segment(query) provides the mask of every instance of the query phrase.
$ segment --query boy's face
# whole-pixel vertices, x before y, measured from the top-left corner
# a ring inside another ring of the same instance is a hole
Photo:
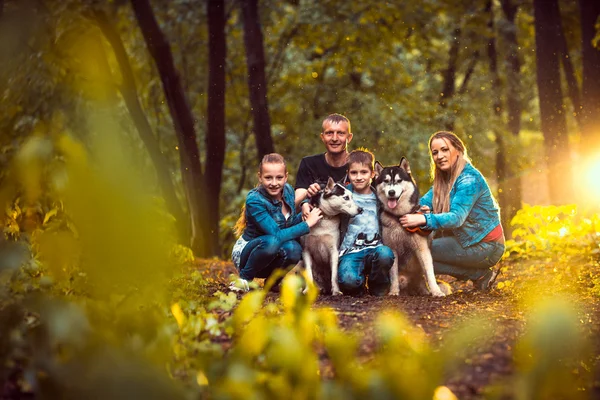
[[[371,169],[369,165],[360,163],[353,163],[349,165],[348,172],[348,176],[351,184],[353,185],[355,192],[365,194],[369,192],[372,179],[373,179],[375,172]]]

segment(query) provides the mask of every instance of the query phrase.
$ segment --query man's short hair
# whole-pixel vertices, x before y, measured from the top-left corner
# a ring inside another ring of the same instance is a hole
[[[351,125],[350,121],[346,116],[336,113],[328,115],[322,122],[322,127],[323,131],[325,130],[324,126],[326,122],[333,123],[331,124],[337,123],[346,122],[348,126],[348,133],[351,133]]]
[[[347,159],[349,168],[351,164],[356,163],[368,165],[371,171],[374,171],[374,165],[375,159],[374,154],[366,148],[362,147],[361,148],[351,151]]]

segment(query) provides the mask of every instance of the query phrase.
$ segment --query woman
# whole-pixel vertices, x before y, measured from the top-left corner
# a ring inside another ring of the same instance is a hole
[[[301,214],[295,212],[294,203],[294,189],[287,182],[288,174],[284,158],[280,154],[273,153],[264,156],[260,164],[258,173],[259,185],[248,193],[242,213],[236,225],[236,234],[241,235],[234,246],[232,253],[232,259],[238,269],[240,277],[230,285],[230,290],[249,291],[249,284],[255,277],[262,278],[268,278],[275,269],[284,269],[290,265],[295,264],[301,259],[302,246],[295,240],[309,232],[309,228],[313,226],[322,218],[321,211],[314,208],[303,222]]]
[[[499,208],[484,177],[471,163],[464,144],[454,133],[442,131],[432,135],[429,141],[429,146],[431,153],[431,172],[434,186],[422,197],[421,202],[423,214],[411,214],[401,217],[400,222],[404,228],[420,227],[426,230],[436,230],[432,245],[432,254],[435,273],[449,275],[461,280],[472,280],[475,288],[479,290],[489,290],[500,270],[496,265],[504,253],[504,234],[500,221]]]

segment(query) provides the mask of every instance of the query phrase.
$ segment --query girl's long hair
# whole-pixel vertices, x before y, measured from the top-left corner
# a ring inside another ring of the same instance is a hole
[[[431,144],[434,139],[442,139],[449,145],[453,146],[459,152],[459,157],[452,167],[447,173],[438,168],[434,161],[433,156],[431,156],[431,175],[433,182],[433,213],[444,213],[449,211],[450,207],[450,192],[457,178],[463,170],[467,162],[470,162],[465,145],[454,133],[446,131],[440,131],[433,134],[429,140],[429,148],[431,151]]]
[[[271,153],[264,156],[259,164],[258,172],[262,174],[262,168],[263,164],[283,164],[287,173],[287,166],[284,157],[277,153]],[[246,209],[245,202],[241,209],[240,215],[236,223],[233,228],[234,232],[237,237],[241,236],[246,226]]]

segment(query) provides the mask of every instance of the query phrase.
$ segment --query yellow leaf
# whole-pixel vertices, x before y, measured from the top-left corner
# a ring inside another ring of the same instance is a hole
[[[174,303],[171,307],[171,311],[176,320],[179,327],[181,330],[182,326],[186,323],[186,317],[178,303]]]
[[[438,386],[434,392],[433,400],[458,400],[458,399],[447,386]]]

